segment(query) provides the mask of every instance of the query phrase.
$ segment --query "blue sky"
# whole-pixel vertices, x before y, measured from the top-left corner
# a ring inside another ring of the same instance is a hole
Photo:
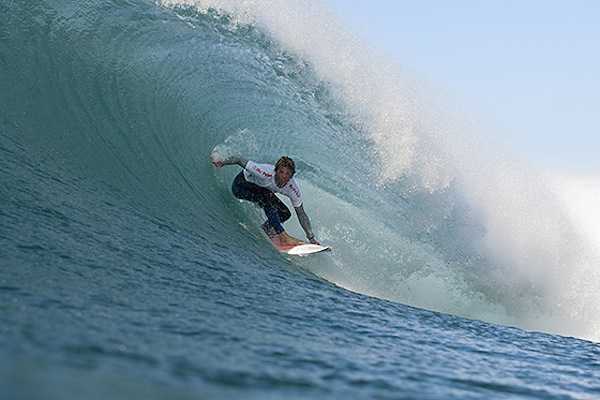
[[[446,89],[471,112],[484,120],[501,135],[505,137],[531,161],[541,166],[568,173],[600,176],[600,0],[335,0],[324,0],[364,39],[374,43],[395,59],[417,72],[435,87]]]

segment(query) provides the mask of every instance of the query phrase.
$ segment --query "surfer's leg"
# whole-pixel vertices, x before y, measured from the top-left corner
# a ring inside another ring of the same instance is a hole
[[[280,216],[285,217],[284,221],[290,218],[291,213],[283,203],[272,193],[267,189],[245,180],[242,172],[239,173],[233,181],[232,186],[232,192],[236,198],[246,200],[257,203],[262,207],[268,219],[269,225],[274,228],[276,233],[279,234],[284,231],[281,221]]]
[[[291,213],[288,207],[274,194],[269,191],[269,192],[265,194],[263,208],[268,219],[267,224],[274,228],[276,233],[279,234],[284,231],[282,224],[286,221],[291,217]]]
[[[267,224],[275,230],[276,234],[279,234],[285,231],[281,223],[278,212],[277,208],[266,205],[268,204],[263,204],[263,209],[268,219]]]
[[[279,218],[282,223],[288,220],[291,216],[291,212],[289,209],[278,197],[271,193],[270,205],[276,208],[278,213]]]
[[[265,196],[268,194],[272,194],[268,190],[250,182],[247,182],[244,177],[242,172],[240,172],[233,181],[232,186],[232,192],[236,198],[253,202],[258,203],[262,205],[265,201]]]

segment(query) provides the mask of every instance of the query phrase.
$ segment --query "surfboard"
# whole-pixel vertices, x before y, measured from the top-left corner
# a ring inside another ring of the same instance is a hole
[[[269,238],[273,245],[282,252],[287,254],[294,255],[303,256],[328,250],[330,250],[330,246],[325,246],[308,243],[297,245],[282,245],[278,236],[275,237],[271,237]]]

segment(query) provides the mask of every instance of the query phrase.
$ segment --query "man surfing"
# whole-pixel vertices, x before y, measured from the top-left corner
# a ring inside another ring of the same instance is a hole
[[[285,156],[280,158],[275,165],[267,164],[258,164],[240,157],[231,157],[224,160],[215,160],[214,155],[211,160],[218,170],[225,165],[238,165],[245,169],[237,175],[232,184],[232,191],[235,197],[261,205],[267,217],[267,221],[261,226],[269,236],[278,236],[282,245],[298,245],[304,242],[287,234],[284,229],[282,223],[288,220],[291,216],[290,209],[273,193],[280,193],[290,198],[301,226],[305,232],[310,243],[319,245],[319,242],[315,240],[310,221],[303,208],[302,200],[299,189],[293,177],[295,173],[295,162],[290,158]]]

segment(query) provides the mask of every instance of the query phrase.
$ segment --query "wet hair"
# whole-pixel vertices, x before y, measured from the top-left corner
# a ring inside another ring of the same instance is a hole
[[[290,158],[286,156],[282,156],[277,162],[275,166],[275,168],[276,172],[279,168],[284,167],[289,169],[292,173],[292,176],[295,172],[295,165],[294,161]]]

